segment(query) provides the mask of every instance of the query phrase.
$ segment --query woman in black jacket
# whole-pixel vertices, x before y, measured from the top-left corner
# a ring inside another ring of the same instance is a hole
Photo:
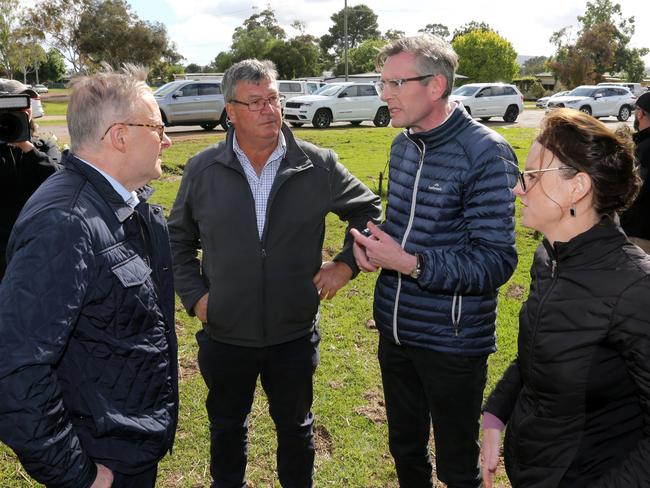
[[[650,479],[650,260],[641,249],[630,243],[618,224],[616,213],[631,203],[639,187],[630,135],[613,132],[598,120],[577,111],[558,109],[545,118],[541,132],[530,151],[515,192],[522,202],[522,224],[543,233],[545,238],[537,250],[532,268],[530,294],[520,313],[518,353],[484,406],[482,460],[484,486],[492,487],[498,460],[501,431],[506,424],[504,455],[507,473],[514,488],[649,487]]]

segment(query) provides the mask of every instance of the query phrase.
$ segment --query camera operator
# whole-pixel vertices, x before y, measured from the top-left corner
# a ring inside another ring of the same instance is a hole
[[[28,114],[32,135],[30,140],[10,142],[0,142],[0,282],[4,276],[6,264],[6,248],[11,231],[23,206],[32,194],[40,185],[44,181],[60,167],[59,163],[61,156],[59,149],[53,141],[44,140],[34,136],[36,126],[32,118],[32,108],[23,110]],[[5,95],[28,94],[31,99],[38,99],[39,95],[34,91],[16,80],[0,80],[0,96]]]

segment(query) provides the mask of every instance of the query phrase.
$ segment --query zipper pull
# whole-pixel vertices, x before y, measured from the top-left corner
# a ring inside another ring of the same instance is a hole
[[[262,248],[261,253],[262,260],[263,259],[267,258],[266,257],[266,252],[265,248]]]
[[[555,278],[557,267],[557,262],[554,258],[552,261],[552,265],[551,274],[552,278]]]

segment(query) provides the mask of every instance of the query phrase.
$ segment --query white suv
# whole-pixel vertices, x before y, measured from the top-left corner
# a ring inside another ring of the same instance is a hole
[[[500,83],[470,83],[455,89],[449,98],[463,104],[467,112],[473,117],[480,117],[482,121],[487,121],[492,117],[502,117],[504,121],[511,123],[515,122],[518,116],[524,109],[523,102],[524,98],[520,91],[513,85]]]
[[[381,127],[387,126],[390,121],[390,115],[386,103],[381,101],[373,83],[358,83],[346,82],[328,84],[320,89],[317,94],[292,98],[285,103],[284,118],[295,128],[311,122],[313,126],[320,129],[327,128],[333,122],[348,121],[355,125],[367,120],[372,120],[375,125]]]
[[[555,98],[548,103],[547,110],[564,107],[576,109],[588,114],[598,117],[616,116],[619,121],[626,121],[630,117],[637,98],[626,88],[619,86],[607,86],[583,85],[574,89],[565,96]]]
[[[299,96],[310,95],[317,91],[320,88],[326,84],[324,82],[316,81],[294,80],[277,80],[278,90],[284,97],[284,102]]]
[[[600,86],[608,86],[623,87],[627,88],[637,97],[645,92],[645,88],[639,83],[627,82],[602,82],[597,84]]]

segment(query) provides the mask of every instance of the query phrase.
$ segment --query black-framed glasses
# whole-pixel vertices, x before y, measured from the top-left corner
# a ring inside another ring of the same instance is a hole
[[[380,80],[374,83],[379,93],[381,93],[388,87],[394,90],[400,90],[403,84],[407,82],[414,81],[420,81],[432,77],[437,76],[434,74],[428,74],[424,75],[413,77],[398,79]]]
[[[267,105],[275,107],[279,106],[280,102],[280,95],[274,95],[266,98],[259,98],[252,100],[249,102],[245,102],[234,99],[230,99],[230,103],[243,105],[247,107],[249,111],[254,112],[258,112],[264,109]]]
[[[563,170],[571,170],[577,172],[575,168],[568,166],[559,166],[550,168],[538,169],[522,171],[519,171],[518,177],[518,181],[524,193],[528,192],[536,183],[538,179],[534,177],[538,174],[541,173]]]
[[[109,126],[100,140],[104,139],[110,130],[112,128],[117,125],[120,125],[136,127],[147,127],[155,130],[159,137],[162,143],[165,133],[165,124],[153,124],[135,123],[131,123],[115,122]]]

